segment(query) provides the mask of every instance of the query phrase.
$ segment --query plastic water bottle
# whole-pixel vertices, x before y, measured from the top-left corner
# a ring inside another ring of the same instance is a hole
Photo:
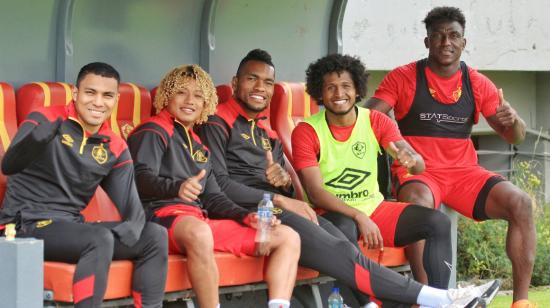
[[[339,292],[339,288],[338,287],[334,287],[332,290],[332,291],[328,298],[328,308],[344,308],[343,299]]]
[[[265,243],[269,242],[270,238],[270,233],[272,216],[272,212],[273,204],[271,200],[271,194],[265,193],[262,200],[258,205],[258,225],[257,230],[256,237],[255,241],[259,243]]]

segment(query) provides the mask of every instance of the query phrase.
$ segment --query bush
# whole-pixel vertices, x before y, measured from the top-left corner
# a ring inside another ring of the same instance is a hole
[[[545,196],[541,181],[544,177],[542,173],[543,167],[542,162],[533,158],[529,159],[516,158],[513,162],[512,167],[513,172],[510,180],[515,185],[527,193],[531,198],[533,202],[533,206],[535,215],[544,215],[542,213]]]
[[[505,246],[507,227],[507,222],[498,220],[484,222],[480,223],[461,217],[459,221],[458,253],[457,257],[458,263],[457,271],[459,280],[483,279],[496,278],[503,279],[503,288],[511,288],[512,275],[511,268],[511,264],[506,254]],[[537,249],[535,262],[531,284],[535,286],[550,285],[550,244],[550,203],[543,207],[543,215],[536,215],[535,220],[537,232]]]
[[[506,221],[490,221],[479,223],[460,216],[458,227],[458,243],[457,260],[458,266],[457,270],[458,280],[485,279],[496,277],[505,280],[511,276],[511,265],[506,254],[505,248],[507,225]]]
[[[544,212],[542,219],[538,220],[537,225],[537,251],[535,263],[532,280],[532,285],[537,286],[550,285],[550,271],[548,270],[550,267],[550,204],[547,204],[544,208]]]
[[[512,273],[511,264],[506,254],[505,246],[507,231],[507,222],[498,220],[479,223],[461,217],[458,224],[457,279],[462,280],[498,278],[503,280],[503,288],[512,288]],[[533,201],[533,210],[537,233],[537,251],[531,284],[535,286],[550,285],[550,235],[550,204],[543,205],[544,195],[541,189],[541,172],[540,163],[534,160],[515,160],[513,166],[514,173],[511,179],[513,183],[530,195]]]

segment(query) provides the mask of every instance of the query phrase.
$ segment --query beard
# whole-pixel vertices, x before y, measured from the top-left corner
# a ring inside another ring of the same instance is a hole
[[[325,104],[325,109],[331,113],[335,115],[339,115],[339,116],[348,114],[350,112],[355,109],[355,104],[353,104],[346,110],[338,111],[332,110],[334,109],[327,107]]]

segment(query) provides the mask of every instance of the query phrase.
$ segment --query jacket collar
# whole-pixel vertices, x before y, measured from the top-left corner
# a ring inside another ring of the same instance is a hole
[[[223,104],[228,104],[228,107],[234,112],[240,115],[246,119],[248,120],[252,120],[254,119],[250,118],[243,108],[236,100],[233,96],[228,101]],[[258,120],[264,118],[265,118],[269,119],[269,104],[268,107],[263,111],[258,114],[255,119]]]

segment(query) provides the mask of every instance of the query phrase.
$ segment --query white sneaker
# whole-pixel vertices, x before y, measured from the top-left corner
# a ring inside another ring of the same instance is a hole
[[[489,282],[479,286],[470,286],[462,288],[448,290],[448,295],[451,300],[451,304],[440,306],[443,308],[485,308],[492,300],[496,294],[500,286],[500,281],[496,280],[493,280]]]

